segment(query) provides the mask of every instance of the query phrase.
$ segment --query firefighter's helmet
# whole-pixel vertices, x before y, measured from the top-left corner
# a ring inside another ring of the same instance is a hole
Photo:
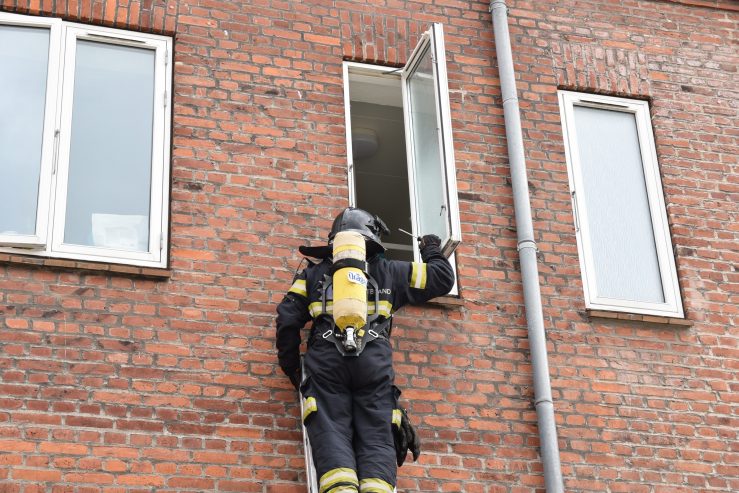
[[[331,231],[329,235],[329,242],[331,242],[337,233],[341,231],[354,231],[363,235],[370,244],[379,248],[382,251],[386,250],[381,241],[381,236],[389,234],[390,232],[387,226],[379,217],[359,208],[349,207],[341,212],[334,220]]]

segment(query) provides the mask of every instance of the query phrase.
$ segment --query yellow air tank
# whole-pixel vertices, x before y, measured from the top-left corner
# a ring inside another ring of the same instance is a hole
[[[361,269],[355,267],[347,266],[337,270],[333,275],[333,316],[335,324],[346,335],[344,346],[347,351],[353,351],[357,349],[355,335],[362,335],[361,329],[366,325],[367,315],[367,279]],[[361,234],[351,231],[337,232],[333,240],[333,259],[334,263],[344,259],[352,259],[362,262],[366,261],[366,252],[365,239]]]

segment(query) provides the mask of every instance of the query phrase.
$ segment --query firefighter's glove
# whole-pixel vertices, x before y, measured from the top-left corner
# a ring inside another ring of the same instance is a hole
[[[424,260],[428,257],[435,253],[440,252],[441,240],[438,236],[431,234],[423,236],[419,240],[419,247],[421,255]]]
[[[402,466],[409,451],[412,453],[413,461],[416,461],[420,455],[420,440],[404,409],[400,408],[395,410],[394,414],[400,415],[398,420],[394,415],[393,431],[396,454],[396,459],[398,467]]]
[[[283,368],[283,370],[290,380],[290,381],[296,390],[299,390],[302,378],[302,373],[300,367],[293,369],[287,369]]]

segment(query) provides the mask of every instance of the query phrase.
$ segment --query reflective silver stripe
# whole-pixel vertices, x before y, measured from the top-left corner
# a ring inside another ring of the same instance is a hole
[[[306,279],[299,279],[294,282],[289,290],[291,292],[302,296],[307,298],[307,294]]]
[[[330,491],[335,492],[344,490],[341,489],[332,489],[332,487],[338,483],[350,483],[346,486],[353,485],[355,491],[358,484],[358,479],[355,471],[349,468],[336,468],[338,469],[333,469],[327,472],[320,478],[319,485],[319,492],[324,493]],[[349,489],[345,491],[352,491]]]
[[[317,404],[315,398],[311,396],[305,399],[304,400],[304,408],[302,416],[303,423],[310,414],[317,411]]]
[[[392,424],[399,428],[401,425],[401,421],[402,417],[401,412],[399,409],[393,409],[392,416]]]
[[[389,317],[393,314],[393,306],[391,302],[382,300],[379,303],[379,315]],[[310,304],[309,309],[310,316],[314,319],[323,314],[323,306],[322,302],[318,301]],[[368,315],[371,315],[375,313],[375,305],[373,301],[368,304]],[[328,302],[326,307],[327,309],[327,314],[330,315],[333,313],[333,307],[332,302]]]
[[[379,315],[383,316],[388,317],[392,314],[392,309],[393,307],[391,302],[383,300],[379,301]],[[375,306],[374,302],[370,301],[368,305],[368,314],[375,314]]]
[[[381,479],[377,478],[369,478],[361,480],[360,484],[359,491],[363,493],[393,493],[394,487],[390,484]]]
[[[412,264],[411,283],[411,287],[419,289],[425,289],[426,285],[427,273],[427,263],[421,263],[413,262]]]
[[[379,315],[389,317],[393,312],[393,304],[389,301],[381,300],[379,303]],[[312,318],[316,318],[323,313],[323,305],[321,301],[317,301],[309,304],[309,311]],[[375,313],[375,303],[371,300],[368,304],[368,314],[371,315]],[[333,305],[331,300],[326,304],[327,314],[331,315],[333,312]]]
[[[323,305],[321,301],[317,301],[319,302],[314,302],[309,305],[309,311],[312,318],[316,318],[323,313]],[[327,314],[332,314],[332,302],[328,302],[326,307],[327,311]]]

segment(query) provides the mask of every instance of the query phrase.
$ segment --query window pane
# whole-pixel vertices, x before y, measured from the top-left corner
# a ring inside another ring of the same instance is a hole
[[[48,29],[10,26],[0,26],[0,234],[17,234],[32,235],[36,233],[36,222],[41,162],[42,138],[43,132],[50,33]]]
[[[574,106],[578,148],[584,184],[584,197],[587,210],[589,234],[595,266],[597,296],[610,298],[648,302],[664,302],[664,297],[648,200],[635,117],[630,113],[579,106]]]
[[[356,101],[351,102],[351,120],[354,156],[354,174],[356,197],[356,206],[380,216],[390,229],[390,234],[383,237],[383,242],[388,248],[388,258],[396,259],[413,260],[412,239],[397,229],[412,230],[409,189],[408,184],[408,169],[406,161],[405,134],[402,108]],[[397,249],[394,245],[407,245],[407,250]]]
[[[155,53],[151,50],[86,41],[77,41],[66,217],[64,239],[65,243],[142,251],[148,251],[152,152]]]
[[[413,162],[415,173],[420,235],[434,233],[444,240],[450,236],[448,221],[449,214],[445,200],[446,195],[443,163],[439,145],[440,133],[437,127],[437,108],[431,56],[431,50],[427,48],[414,72],[408,79],[408,88],[410,96],[410,114],[414,157]]]

